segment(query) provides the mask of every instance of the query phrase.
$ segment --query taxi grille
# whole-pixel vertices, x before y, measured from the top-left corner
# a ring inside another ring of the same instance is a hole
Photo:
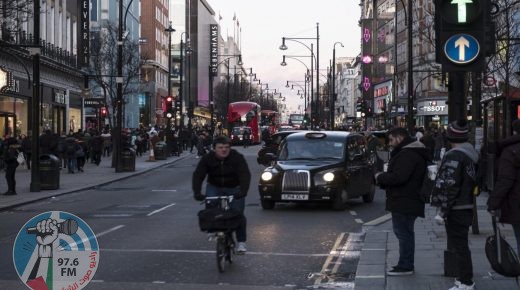
[[[309,171],[304,171],[298,170],[300,171],[289,171],[285,172],[283,179],[282,186],[282,192],[309,192],[310,184]]]

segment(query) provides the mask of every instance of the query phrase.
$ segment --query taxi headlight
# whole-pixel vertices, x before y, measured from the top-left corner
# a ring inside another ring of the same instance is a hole
[[[334,174],[331,172],[327,172],[329,173],[325,173],[323,176],[323,180],[327,182],[330,182],[334,180]]]
[[[267,172],[262,173],[261,178],[264,181],[268,181],[272,179],[273,175],[272,173],[267,171]]]

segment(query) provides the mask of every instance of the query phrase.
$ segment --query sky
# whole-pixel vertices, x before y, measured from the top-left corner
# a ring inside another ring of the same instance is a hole
[[[251,67],[262,83],[268,83],[270,89],[276,89],[282,92],[282,96],[286,98],[287,107],[292,111],[298,111],[298,105],[303,111],[303,101],[296,94],[296,90],[285,89],[286,81],[303,81],[306,70],[305,66],[296,60],[286,59],[287,66],[280,66],[283,55],[310,55],[309,50],[299,43],[286,41],[289,50],[279,50],[283,37],[316,37],[316,23],[319,23],[320,45],[320,72],[324,75],[332,57],[334,43],[341,42],[344,46],[336,44],[336,57],[356,57],[360,52],[360,30],[358,23],[360,16],[359,0],[222,0],[206,0],[215,11],[217,20],[220,13],[221,34],[225,39],[227,35],[233,36],[234,23],[233,18],[235,14],[242,30],[240,42],[244,67]],[[299,58],[310,68],[310,57]],[[315,43],[314,48],[316,53],[316,44],[314,40],[302,40],[310,46],[311,41]],[[325,80],[322,76],[320,83]]]

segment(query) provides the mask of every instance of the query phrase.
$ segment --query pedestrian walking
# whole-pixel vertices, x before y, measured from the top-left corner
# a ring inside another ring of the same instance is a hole
[[[412,275],[414,271],[415,236],[414,228],[414,224],[417,217],[424,217],[425,204],[420,197],[420,192],[429,156],[429,153],[424,144],[419,141],[414,140],[409,134],[406,129],[398,127],[391,130],[388,132],[389,145],[393,148],[390,154],[390,158],[386,172],[378,172],[375,176],[376,183],[382,188],[386,189],[386,210],[392,213],[392,220],[393,230],[399,242],[399,259],[397,264],[391,269],[387,271],[388,276],[408,275]]]
[[[95,164],[99,166],[99,165],[101,161],[101,157],[104,146],[104,141],[102,137],[96,132],[95,136],[93,137],[91,141],[90,148],[92,156],[91,158],[92,158]]]
[[[251,140],[251,136],[252,136],[251,132],[249,128],[245,128],[243,134],[243,142],[244,148],[247,148],[250,144]]]
[[[4,140],[4,145],[3,158],[6,165],[6,171],[5,176],[8,187],[8,191],[3,194],[6,195],[16,195],[16,181],[15,177],[16,169],[19,165],[17,159],[18,154],[21,152],[21,146],[17,142],[16,138],[12,137],[6,137]]]
[[[458,272],[454,287],[449,290],[473,290],[475,285],[473,281],[473,269],[470,249],[468,243],[468,234],[473,218],[473,194],[476,184],[476,166],[479,156],[477,152],[472,145],[468,143],[469,133],[469,127],[466,120],[462,119],[449,124],[446,135],[448,141],[453,148],[444,155],[439,168],[432,193],[432,206],[439,207],[439,212],[435,219],[440,223],[445,223],[447,238],[447,253],[455,258]]]
[[[21,145],[21,149],[24,155],[26,167],[30,170],[31,166],[31,143],[32,143],[31,140],[30,133],[22,139]]]
[[[75,169],[77,168],[77,153],[80,148],[75,138],[71,136],[70,136],[65,139],[64,156],[65,156],[67,160],[68,172],[69,173],[73,174]]]
[[[512,124],[513,136],[507,138],[500,142],[497,154],[499,157],[497,179],[493,190],[488,199],[488,210],[493,215],[499,214],[499,221],[502,223],[511,224],[517,241],[517,252],[520,256],[520,119],[516,119]]]

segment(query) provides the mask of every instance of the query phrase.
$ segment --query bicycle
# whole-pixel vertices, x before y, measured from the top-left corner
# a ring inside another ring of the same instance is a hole
[[[220,273],[224,273],[227,261],[231,265],[233,261],[232,257],[235,253],[235,242],[232,234],[236,227],[242,222],[243,218],[241,213],[231,209],[230,206],[234,196],[225,196],[207,197],[203,203],[210,206],[204,210],[199,212],[199,225],[202,230],[211,234],[209,240],[216,240],[216,252],[217,266]],[[215,205],[216,207],[211,206]]]

